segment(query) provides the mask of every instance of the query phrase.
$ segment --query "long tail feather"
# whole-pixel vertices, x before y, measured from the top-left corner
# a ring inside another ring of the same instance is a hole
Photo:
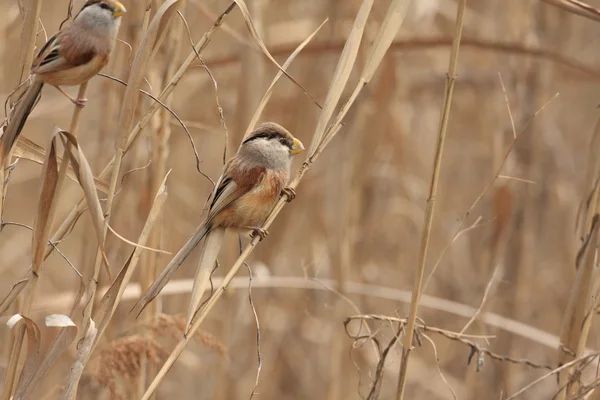
[[[200,305],[201,298],[206,289],[221,247],[226,229],[221,227],[212,229],[206,237],[198,264],[197,270],[192,289],[191,298],[186,319],[186,326],[185,331],[187,332]]]
[[[169,281],[173,275],[182,264],[192,251],[207,234],[209,229],[203,222],[197,229],[193,236],[191,236],[188,240],[172,259],[159,276],[155,280],[152,284],[143,294],[139,300],[131,310],[136,316],[136,319],[144,309],[160,292]]]
[[[44,84],[42,80],[34,78],[32,83],[30,86],[20,99],[4,133],[0,139],[0,147],[1,151],[0,156],[4,160],[6,159],[23,128],[25,123],[37,100]]]
[[[43,80],[34,77],[33,81],[25,93],[21,97],[12,115],[4,132],[0,138],[0,219],[2,218],[3,212],[6,177],[7,172],[5,168],[12,149],[25,124],[25,123],[35,104],[38,99],[43,86]]]

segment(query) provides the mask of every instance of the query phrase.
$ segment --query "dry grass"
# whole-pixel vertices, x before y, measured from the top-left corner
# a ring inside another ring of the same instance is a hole
[[[25,315],[13,327],[0,330],[1,397],[54,399],[159,398],[235,399],[256,396],[271,399],[488,399],[600,399],[597,319],[600,279],[597,265],[600,132],[597,113],[598,57],[593,39],[600,34],[598,0],[417,1],[313,0],[279,2],[272,0],[146,0],[127,3],[119,44],[104,75],[68,92],[90,100],[81,112],[52,88],[45,88],[19,139],[11,160],[3,161],[9,176],[0,235],[0,312],[3,322],[16,312]],[[262,120],[278,121],[310,146],[305,159],[296,161],[292,183],[299,195],[289,206],[282,198],[266,224],[272,234],[263,243],[227,233],[208,291],[198,284],[192,297],[193,262],[187,262],[137,320],[131,308],[201,221],[202,207],[223,164],[253,125]],[[68,15],[70,0],[1,2],[0,95],[7,100],[27,74],[21,66],[30,62],[33,46],[40,46]],[[461,39],[457,29],[457,5],[464,4]],[[68,314],[77,327],[58,317],[43,322],[44,315]],[[253,273],[249,283],[245,263]]]

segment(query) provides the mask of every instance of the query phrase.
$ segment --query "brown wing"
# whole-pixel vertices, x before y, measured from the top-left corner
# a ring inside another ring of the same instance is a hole
[[[73,40],[73,36],[70,31],[71,27],[59,32],[49,39],[48,41],[41,49],[33,63],[32,68],[32,73],[49,73],[65,69],[65,68],[74,67],[88,63],[93,59],[95,53],[89,43],[77,43]]]
[[[238,163],[229,162],[226,166],[225,170],[217,183],[214,195],[207,218],[208,223],[220,212],[230,205],[236,200],[251,190],[263,180],[265,175],[265,167],[260,167],[246,168]]]

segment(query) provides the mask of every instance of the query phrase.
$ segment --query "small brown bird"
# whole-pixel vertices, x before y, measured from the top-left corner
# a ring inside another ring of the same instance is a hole
[[[59,86],[72,86],[79,85],[87,81],[97,74],[109,62],[109,57],[114,47],[122,16],[126,11],[125,7],[120,2],[112,0],[87,0],[70,25],[52,36],[40,50],[31,67],[31,84],[25,93],[21,96],[1,141],[2,154],[8,154],[22,129],[31,110],[38,99],[43,86],[46,83],[55,87],[77,105],[83,106],[85,102],[74,99],[63,91]]]
[[[293,156],[304,150],[303,144],[280,125],[270,122],[259,125],[243,142],[236,155],[227,162],[211,196],[211,203],[206,217],[194,234],[171,260],[161,274],[147,290],[132,310],[138,314],[156,297],[182,263],[201,240],[208,235],[197,275],[209,276],[215,261],[226,227],[252,231],[251,237],[258,234],[262,240],[268,233],[260,228],[282,194],[288,195],[288,200],[295,198],[295,192],[290,188],[285,187],[289,179],[292,160]],[[196,309],[199,298],[191,301],[188,325]],[[201,280],[196,278],[195,286]],[[193,291],[201,294],[203,290]]]

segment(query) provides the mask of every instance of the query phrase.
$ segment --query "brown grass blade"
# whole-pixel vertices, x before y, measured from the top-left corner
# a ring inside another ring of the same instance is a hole
[[[210,277],[214,268],[224,238],[225,232],[225,228],[215,228],[206,235],[198,265],[191,294],[191,298],[186,319],[185,331],[187,331],[200,305],[201,299],[205,290],[207,289]]]
[[[321,111],[307,157],[312,157],[316,151],[318,146],[322,141],[328,124],[345,88],[355,63],[365,27],[373,4],[373,0],[363,0],[354,22],[352,29],[346,41],[339,60],[326,97],[322,111]]]
[[[46,152],[44,148],[31,140],[23,136],[19,136],[13,150],[13,156],[19,158],[28,160],[40,165],[43,165],[46,157]],[[97,190],[104,194],[108,193],[108,183],[94,176],[94,182]],[[68,165],[67,176],[73,181],[77,182],[77,178],[71,165]],[[61,157],[57,157],[59,166],[61,166],[63,161]]]
[[[15,314],[7,323],[8,327],[12,329],[23,326],[27,335],[27,355],[25,363],[20,375],[16,389],[17,394],[22,393],[27,386],[31,382],[40,362],[40,349],[41,335],[38,325],[32,320],[19,314]],[[5,377],[3,399],[8,399],[11,392],[11,387],[14,381],[14,375],[10,376],[13,369],[9,368]],[[20,339],[19,328],[15,331],[18,339]],[[16,395],[12,398],[16,399],[22,399]]]
[[[95,188],[94,179],[90,166],[80,146],[76,137],[65,131],[61,131],[63,142],[71,164],[73,168],[78,181],[85,195],[93,225],[97,237],[100,250],[107,270],[107,274],[110,279],[110,265],[107,258],[104,243],[104,236],[103,232],[105,220],[99,198]]]
[[[60,331],[52,343],[51,347],[44,356],[43,360],[26,386],[20,387],[15,396],[15,399],[29,399],[37,385],[47,374],[71,344],[77,335],[78,329],[71,319],[65,315],[54,314],[46,317],[45,322],[46,326],[51,327],[60,327]]]

